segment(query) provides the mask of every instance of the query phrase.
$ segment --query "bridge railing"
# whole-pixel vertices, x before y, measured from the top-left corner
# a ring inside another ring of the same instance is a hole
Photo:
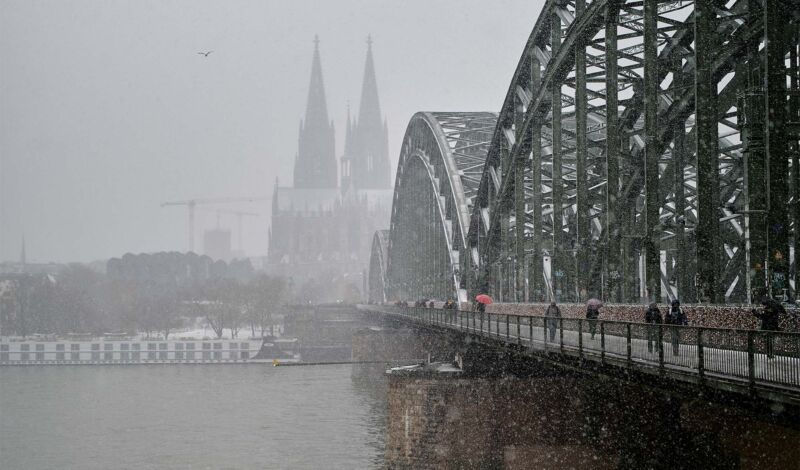
[[[655,369],[660,373],[692,375],[700,382],[707,380],[740,382],[750,386],[779,386],[800,390],[800,333],[795,333],[654,324],[609,320],[504,314],[429,308],[382,307],[374,309],[409,318],[420,322],[454,329],[528,347],[538,351],[575,355],[582,359]]]

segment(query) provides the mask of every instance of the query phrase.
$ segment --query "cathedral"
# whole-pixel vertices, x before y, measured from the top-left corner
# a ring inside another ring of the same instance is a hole
[[[318,39],[315,38],[308,95],[304,119],[300,123],[292,186],[279,186],[277,179],[274,187],[267,267],[271,274],[284,276],[288,279],[297,301],[323,302],[340,300],[349,301],[361,300],[365,295],[366,271],[368,267],[372,236],[377,229],[388,226],[393,195],[390,177],[387,122],[381,113],[370,37],[367,41],[367,50],[358,115],[353,120],[348,110],[343,156],[337,162],[335,146],[335,127],[328,115]]]

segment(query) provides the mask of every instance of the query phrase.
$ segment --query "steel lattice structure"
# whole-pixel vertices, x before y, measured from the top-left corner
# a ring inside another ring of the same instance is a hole
[[[466,285],[462,285],[462,274],[472,258],[467,252],[467,234],[469,230],[471,209],[481,180],[486,152],[496,126],[497,115],[490,113],[417,113],[411,119],[404,138],[396,178],[388,246],[388,262],[386,266],[386,298],[412,298],[420,296],[431,298],[456,297],[466,301]],[[374,249],[371,258],[377,258]]]
[[[369,290],[369,299],[375,302],[386,302],[387,288],[386,269],[388,262],[388,254],[389,234],[389,230],[379,230],[374,233],[371,249],[368,284]]]
[[[684,301],[743,302],[767,288],[775,295],[794,295],[794,253],[800,253],[799,220],[800,158],[800,7],[794,0],[667,1],[647,0],[551,0],[546,3],[525,46],[491,136],[473,148],[486,152],[470,154],[475,168],[482,167],[478,186],[470,179],[469,220],[443,214],[433,232],[464,236],[464,241],[448,235],[432,243],[399,227],[413,211],[449,214],[449,189],[436,186],[457,179],[449,166],[429,166],[432,192],[446,197],[425,199],[403,180],[414,165],[408,159],[412,147],[435,142],[444,149],[439,136],[427,142],[409,139],[422,116],[432,123],[435,115],[416,115],[411,121],[400,159],[389,243],[387,287],[418,280],[413,289],[388,290],[388,299],[422,296],[443,298],[457,294],[456,289],[492,292],[500,301],[583,300],[592,296],[615,301],[681,297]],[[429,258],[438,243],[451,257]],[[441,282],[442,266],[451,266],[446,283]],[[409,256],[421,262],[419,266],[400,259]]]

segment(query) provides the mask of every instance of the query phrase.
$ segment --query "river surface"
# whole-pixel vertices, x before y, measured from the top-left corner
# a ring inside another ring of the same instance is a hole
[[[795,469],[800,461],[800,430],[725,404],[713,404],[691,393],[684,395],[623,381],[573,375],[554,369],[529,378],[455,378],[432,376],[395,376],[388,385],[384,364],[272,367],[271,365],[221,365],[55,366],[0,367],[0,469],[264,469],[482,468],[665,469]]]
[[[0,467],[8,469],[259,469],[338,469],[375,468],[383,465],[385,430],[385,379],[380,368],[348,365],[285,367],[250,365],[44,366],[0,368]]]

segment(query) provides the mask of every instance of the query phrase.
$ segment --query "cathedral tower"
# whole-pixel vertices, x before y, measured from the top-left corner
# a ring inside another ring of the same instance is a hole
[[[391,189],[390,178],[390,166],[388,154],[388,132],[386,120],[382,118],[381,113],[372,50],[372,40],[369,36],[366,42],[368,46],[363,78],[361,97],[358,115],[354,121],[350,123],[349,110],[345,146],[345,154],[342,159],[342,187],[345,191],[351,184],[356,189]]]
[[[311,75],[305,116],[305,120],[300,122],[299,142],[298,151],[295,161],[294,176],[294,188],[337,188],[337,166],[335,152],[335,132],[333,122],[329,121],[322,72],[319,50],[319,40],[315,35]]]

